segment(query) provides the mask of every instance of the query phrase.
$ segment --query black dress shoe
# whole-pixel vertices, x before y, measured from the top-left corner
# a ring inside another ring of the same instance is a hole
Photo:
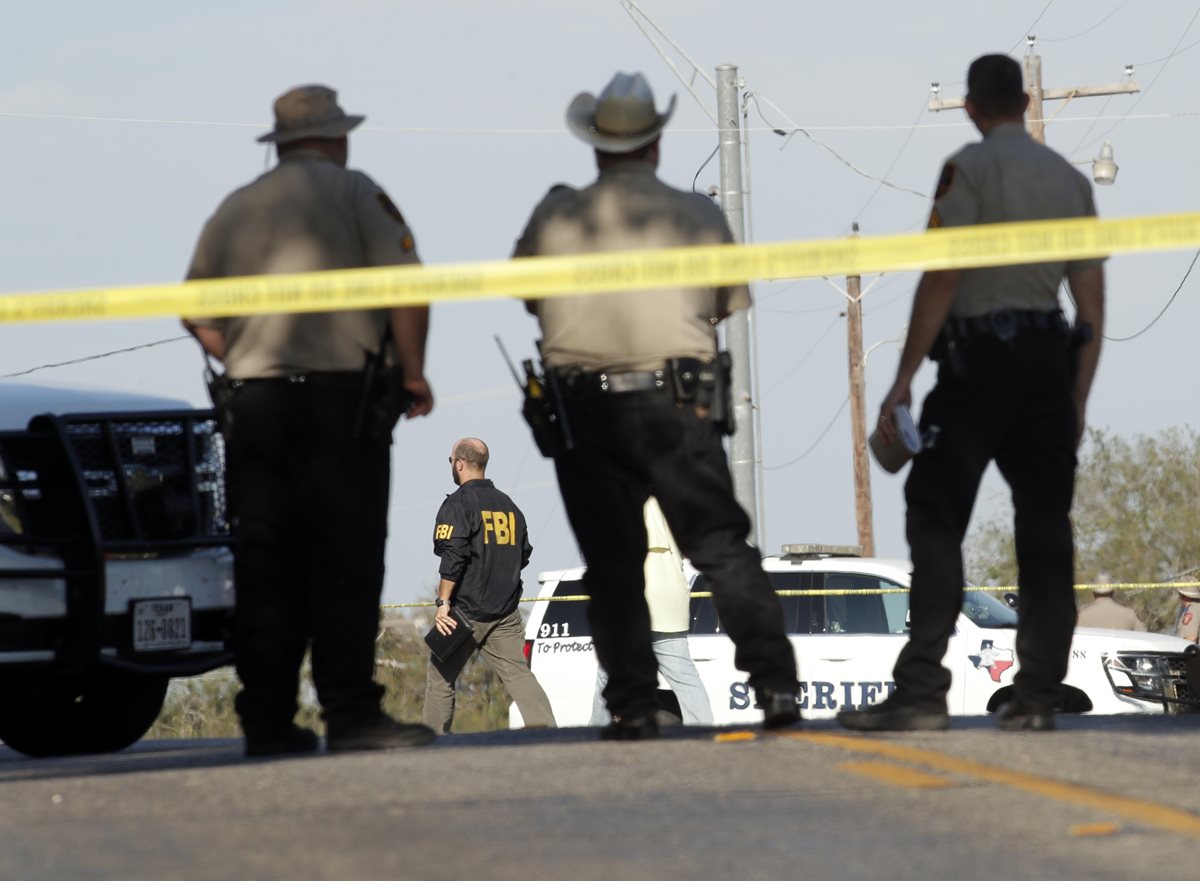
[[[838,713],[837,720],[843,727],[854,730],[867,731],[924,731],[945,730],[950,725],[946,710],[924,709],[897,701],[892,697],[880,703],[860,709],[844,710]]]
[[[360,751],[393,749],[426,745],[433,741],[437,735],[432,729],[422,724],[400,722],[383,713],[365,718],[333,719],[327,721],[326,745],[329,751]]]
[[[758,699],[755,707],[762,709],[764,715],[762,723],[763,730],[774,730],[790,726],[800,722],[802,718],[799,707],[799,699],[796,691],[788,690],[758,689],[757,694]]]
[[[288,728],[278,732],[267,733],[261,732],[247,733],[245,740],[245,756],[250,757],[262,757],[303,754],[315,752],[319,747],[319,739],[316,733],[306,728],[291,724]]]
[[[1017,700],[1013,700],[1001,705],[996,714],[997,726],[1002,731],[1052,731],[1056,729],[1055,714],[1054,710],[1036,709],[1023,704]]]
[[[623,716],[615,715],[608,725],[601,729],[600,739],[608,741],[636,741],[656,739],[659,737],[659,726],[654,713]]]

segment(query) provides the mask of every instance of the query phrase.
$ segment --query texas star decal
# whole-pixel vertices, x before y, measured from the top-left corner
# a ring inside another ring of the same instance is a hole
[[[1012,649],[995,649],[993,640],[982,640],[979,654],[967,656],[977,669],[986,669],[993,681],[999,683],[1004,672],[1014,665],[1014,658]]]

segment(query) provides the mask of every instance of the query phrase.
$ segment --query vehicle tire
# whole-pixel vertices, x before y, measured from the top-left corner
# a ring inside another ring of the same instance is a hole
[[[137,674],[105,668],[99,668],[71,683],[49,682],[37,687],[5,688],[0,695],[0,742],[33,758],[118,751],[138,741],[151,727],[161,711],[169,681],[168,677]]]
[[[1079,713],[1090,712],[1093,708],[1093,703],[1085,692],[1075,687],[1064,684],[1062,688],[1062,696],[1055,709],[1059,712],[1070,713]],[[989,700],[986,708],[988,713],[995,713],[1001,705],[1012,699],[1013,690],[1011,686],[1005,686],[994,693]]]

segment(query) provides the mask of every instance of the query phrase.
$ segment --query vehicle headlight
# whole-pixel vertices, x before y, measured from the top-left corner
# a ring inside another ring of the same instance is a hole
[[[9,484],[9,477],[2,460],[0,460],[0,534],[22,534],[22,524],[17,511],[15,497],[17,490]]]
[[[1106,674],[1115,693],[1139,699],[1150,700],[1162,700],[1166,695],[1166,682],[1170,674],[1167,656],[1161,655],[1122,652],[1114,655],[1104,655],[1102,661]]]

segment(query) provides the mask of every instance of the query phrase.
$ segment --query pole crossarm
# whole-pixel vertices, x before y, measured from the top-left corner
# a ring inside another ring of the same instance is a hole
[[[1099,86],[1081,86],[1066,88],[1045,89],[1042,94],[1043,101],[1058,100],[1067,100],[1075,98],[1128,94],[1140,92],[1140,86],[1135,80],[1126,82]],[[928,109],[933,112],[954,109],[961,109],[965,104],[965,98],[933,98],[928,103]]]

